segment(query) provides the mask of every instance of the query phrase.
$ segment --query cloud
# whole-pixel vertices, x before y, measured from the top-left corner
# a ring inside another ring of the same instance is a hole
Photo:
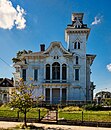
[[[100,23],[101,23],[101,21],[102,15],[101,17],[95,16],[94,21],[90,24],[92,25],[96,25]]]
[[[0,28],[6,29],[10,29],[9,30],[13,28],[15,25],[17,29],[24,29],[26,26],[26,21],[24,17],[25,13],[24,9],[22,8],[21,8],[18,4],[16,8],[14,7],[13,6],[11,1],[9,0],[0,0]]]
[[[109,72],[110,71],[111,73],[111,63],[106,66]]]

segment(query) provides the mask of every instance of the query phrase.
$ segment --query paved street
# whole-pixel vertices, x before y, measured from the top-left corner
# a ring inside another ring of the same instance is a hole
[[[111,130],[111,128],[107,128],[93,127],[78,126],[74,126],[62,125],[48,124],[36,123],[32,123],[39,128],[41,128],[41,130]],[[19,124],[22,124],[19,122],[20,123],[16,122],[6,122],[0,121],[0,128],[8,128],[13,127]]]

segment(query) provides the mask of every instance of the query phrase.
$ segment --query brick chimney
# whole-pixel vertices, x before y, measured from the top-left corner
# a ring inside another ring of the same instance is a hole
[[[40,46],[40,50],[43,51],[45,51],[45,44],[41,44]]]

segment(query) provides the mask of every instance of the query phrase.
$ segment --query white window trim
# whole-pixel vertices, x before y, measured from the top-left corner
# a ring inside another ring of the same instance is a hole
[[[79,82],[80,80],[80,68],[74,68],[74,80],[75,82]],[[78,69],[79,71],[79,80],[75,80],[75,70]]]

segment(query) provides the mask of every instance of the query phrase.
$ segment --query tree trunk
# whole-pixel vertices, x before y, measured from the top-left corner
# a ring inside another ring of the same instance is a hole
[[[26,117],[26,110],[25,108],[24,115],[24,126],[27,126]]]

